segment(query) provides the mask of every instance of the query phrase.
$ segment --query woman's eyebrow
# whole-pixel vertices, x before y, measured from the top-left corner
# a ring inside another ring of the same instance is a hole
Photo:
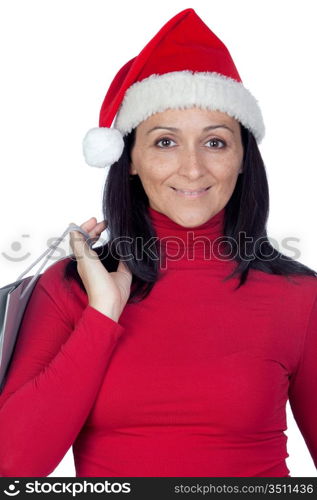
[[[218,128],[225,128],[229,130],[232,134],[234,134],[233,130],[228,126],[224,124],[221,124],[217,125],[213,125],[205,127],[202,131],[204,132],[210,130]],[[174,127],[160,126],[156,126],[147,131],[146,135],[153,131],[157,129],[165,129],[178,132],[180,129]]]

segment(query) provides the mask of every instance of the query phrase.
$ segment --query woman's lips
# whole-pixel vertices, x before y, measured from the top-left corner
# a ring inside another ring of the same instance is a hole
[[[201,189],[201,190],[194,191],[190,191],[180,190],[173,187],[170,187],[174,190],[175,194],[176,194],[183,197],[192,199],[197,198],[204,196],[211,187],[210,185],[209,187]]]

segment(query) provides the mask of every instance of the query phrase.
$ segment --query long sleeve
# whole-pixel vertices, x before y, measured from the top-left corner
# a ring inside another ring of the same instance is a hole
[[[317,469],[317,296],[312,307],[308,321],[302,348],[300,361],[296,373],[291,376],[289,390],[289,401],[296,422],[309,450],[315,465]]]
[[[6,477],[20,476],[25,477],[47,476],[52,473],[73,443],[81,429],[90,411],[99,390],[112,353],[124,328],[118,323],[87,304],[83,308],[82,313],[74,326],[69,313],[74,296],[67,292],[58,271],[63,268],[57,263],[42,274],[34,289],[22,321],[16,346],[6,383],[0,396],[0,475]]]

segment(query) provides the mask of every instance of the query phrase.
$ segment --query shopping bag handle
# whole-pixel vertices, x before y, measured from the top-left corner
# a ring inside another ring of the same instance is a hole
[[[95,243],[87,232],[85,231],[79,226],[73,223],[71,223],[66,229],[60,237],[47,249],[17,278],[17,281],[22,279],[23,276],[33,268],[35,264],[37,264],[46,254],[46,258],[39,268],[36,273],[23,291],[19,298],[21,298],[24,296],[35,280],[36,280],[47,261],[54,252],[61,242],[69,232],[75,230],[80,232],[84,235],[86,243],[91,247]]]

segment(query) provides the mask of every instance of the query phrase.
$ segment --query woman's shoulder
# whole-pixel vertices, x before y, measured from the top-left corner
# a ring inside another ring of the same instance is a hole
[[[250,283],[253,283],[255,287],[260,287],[263,292],[268,291],[273,296],[277,298],[286,299],[290,301],[295,300],[300,302],[302,301],[306,301],[310,302],[315,300],[317,296],[317,276],[301,274],[291,274],[285,275],[268,273],[258,270],[252,269],[250,273]]]
[[[304,293],[308,298],[311,303],[315,303],[317,299],[317,276],[302,275],[296,277],[296,282],[298,282],[298,288],[297,288],[299,293]]]
[[[55,307],[62,311],[67,317],[67,321],[75,322],[79,318],[83,310],[87,306],[88,298],[86,292],[79,285],[77,281],[71,278],[65,279],[65,267],[73,260],[76,268],[77,268],[75,259],[68,256],[53,263],[41,274],[37,284],[36,285],[37,290],[33,292],[35,295],[47,297],[50,304],[55,304]]]
[[[72,278],[71,274],[66,277],[65,271],[68,264],[72,262],[75,264],[74,272],[77,272],[76,258],[68,256],[65,258],[60,259],[52,264],[41,274],[37,284],[42,290],[44,290],[58,301],[60,300],[69,302],[70,298],[76,296],[76,297],[80,296],[81,297],[85,295],[85,292],[81,288],[76,280]]]
[[[305,295],[310,301],[314,302],[317,297],[317,276],[307,275],[298,275],[294,276],[289,276],[291,285],[290,286],[294,285],[295,291],[299,294]]]
[[[66,266],[71,262],[75,260],[69,256],[65,257],[67,258],[60,259],[54,263],[49,266],[40,276],[40,281],[43,286],[53,286],[65,284],[64,275]]]

